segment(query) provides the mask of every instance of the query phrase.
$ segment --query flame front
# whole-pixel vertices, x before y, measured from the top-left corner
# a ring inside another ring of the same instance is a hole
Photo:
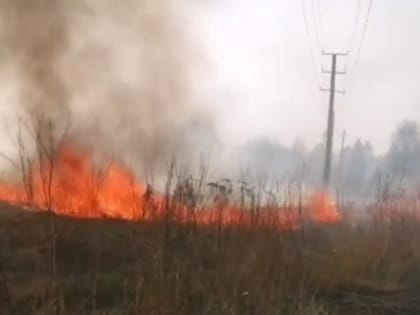
[[[199,224],[208,224],[214,222],[220,222],[226,225],[243,225],[254,224],[256,218],[264,223],[285,228],[294,229],[299,227],[303,215],[305,219],[320,223],[335,223],[341,218],[325,193],[317,193],[308,202],[303,212],[292,209],[261,209],[258,214],[231,206],[221,206],[202,209],[190,209],[183,205],[176,205],[175,200],[168,205],[169,198],[155,196],[149,197],[146,186],[136,181],[135,177],[131,171],[114,163],[101,172],[94,168],[92,162],[92,155],[88,152],[84,151],[70,143],[66,143],[61,147],[52,163],[34,163],[31,168],[30,175],[26,177],[25,184],[12,185],[5,182],[0,184],[0,200],[19,205],[27,205],[31,208],[49,209],[58,214],[82,218],[116,218],[130,220],[147,220],[159,218],[170,213],[177,220],[181,222],[189,222],[193,221]]]
[[[144,186],[137,183],[130,171],[116,164],[111,164],[106,170],[101,172],[93,167],[91,154],[83,151],[68,143],[61,146],[54,161],[50,164],[45,162],[41,166],[38,161],[32,167],[31,172],[24,184],[14,185],[4,183],[0,184],[0,199],[16,204],[24,204],[43,209],[51,209],[58,214],[89,218],[110,217],[130,220],[138,218],[140,214],[133,207],[139,208],[138,203],[145,191]]]

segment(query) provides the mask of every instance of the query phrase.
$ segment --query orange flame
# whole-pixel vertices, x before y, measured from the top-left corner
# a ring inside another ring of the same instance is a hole
[[[61,146],[51,168],[38,162],[32,166],[31,181],[25,184],[13,185],[6,183],[0,183],[0,200],[19,205],[27,205],[31,208],[50,209],[58,214],[82,218],[115,218],[129,220],[152,220],[170,214],[177,220],[181,222],[195,222],[199,224],[208,224],[214,222],[219,222],[225,225],[251,225],[258,221],[277,227],[294,229],[299,227],[301,217],[295,209],[261,209],[258,213],[254,213],[230,206],[201,209],[193,211],[185,206],[173,203],[169,206],[166,198],[154,196],[149,198],[146,186],[136,181],[132,172],[120,165],[113,164],[102,174],[94,171],[91,153],[84,151],[69,143]],[[305,218],[318,223],[336,223],[340,218],[336,210],[325,193],[319,193],[310,199],[302,214]]]
[[[315,222],[322,223],[334,223],[340,220],[340,216],[336,209],[335,205],[331,201],[328,195],[324,192],[320,192],[315,194],[310,198],[309,203],[309,210],[310,210],[308,214],[309,218]]]

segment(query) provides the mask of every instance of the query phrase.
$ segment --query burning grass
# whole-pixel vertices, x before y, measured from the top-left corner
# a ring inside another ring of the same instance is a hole
[[[64,141],[54,150],[45,150],[41,142],[37,143],[38,159],[21,159],[16,166],[22,173],[22,183],[13,185],[3,182],[0,186],[0,199],[7,201],[0,209],[0,308],[6,314],[271,314],[409,314],[420,312],[417,305],[420,291],[420,251],[417,245],[420,240],[419,223],[413,213],[417,213],[417,203],[411,203],[415,212],[402,211],[408,204],[389,202],[376,205],[370,220],[355,222],[341,217],[327,195],[318,193],[296,205],[251,202],[251,206],[230,202],[226,187],[219,189],[211,204],[199,203],[200,194],[186,186],[168,185],[165,193],[154,194],[149,187],[138,182],[130,171],[113,162],[98,170],[92,167],[91,153]],[[168,184],[174,182],[171,168]]]
[[[132,172],[124,167],[113,162],[95,169],[92,159],[92,153],[82,149],[69,142],[63,142],[53,154],[42,160],[35,160],[27,167],[23,182],[16,184],[0,183],[0,199],[16,205],[27,205],[31,208],[48,209],[56,213],[81,218],[115,218],[129,220],[156,220],[168,215],[168,211],[181,222],[187,223],[193,221],[199,224],[210,224],[216,220],[229,225],[249,225],[255,223],[255,214],[222,200],[222,191],[215,198],[215,202],[211,205],[204,206],[196,204],[188,206],[181,202],[188,192],[184,192],[184,196],[169,196],[173,192],[167,191],[167,196],[157,195],[152,196],[148,186],[138,182]],[[285,229],[294,229],[300,226],[301,217],[319,223],[335,223],[340,219],[337,211],[326,194],[321,192],[313,195],[303,207],[286,207],[278,205],[258,205],[258,219]],[[192,191],[188,197],[193,200],[197,196],[192,187]]]

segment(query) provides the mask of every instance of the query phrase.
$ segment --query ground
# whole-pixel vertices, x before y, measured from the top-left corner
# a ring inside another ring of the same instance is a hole
[[[56,216],[52,214],[27,211],[3,204],[0,208],[0,314],[216,314],[327,314],[420,314],[420,242],[419,224],[408,217],[401,216],[388,223],[378,218],[365,223],[353,224],[345,220],[331,225],[309,225],[294,231],[279,231],[256,223],[253,228],[183,225],[167,220],[151,223],[105,219],[87,220]]]

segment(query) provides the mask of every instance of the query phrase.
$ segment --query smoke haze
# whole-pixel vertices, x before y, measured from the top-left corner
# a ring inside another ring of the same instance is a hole
[[[8,139],[16,133],[16,115],[43,113],[56,124],[58,137],[70,125],[70,136],[78,142],[115,155],[134,166],[159,162],[175,154],[187,164],[201,154],[219,158],[208,163],[225,175],[234,169],[242,168],[283,178],[297,177],[295,170],[305,164],[311,171],[307,178],[309,184],[319,181],[323,163],[322,133],[325,129],[327,96],[317,91],[319,81],[312,68],[300,4],[295,1],[252,1],[200,2],[168,0],[117,1],[105,0],[2,0],[0,8],[0,114],[8,129],[1,134],[2,152],[13,154],[14,146]],[[390,137],[395,125],[406,117],[418,121],[418,89],[416,83],[419,66],[416,56],[420,46],[414,44],[417,37],[420,6],[413,2],[384,0],[374,8],[353,86],[338,82],[348,92],[343,100],[337,96],[337,119],[334,145],[337,175],[351,193],[359,194],[363,183],[370,182],[376,171],[418,174],[415,160],[407,158],[404,142]],[[320,35],[328,49],[336,44],[328,38],[341,38],[352,30],[356,0],[342,7],[331,0],[325,0],[321,8],[323,20],[328,24]],[[347,132],[347,143],[340,158],[340,138],[344,128]],[[395,25],[390,41],[383,31],[384,26]],[[411,143],[417,143],[414,127],[407,128],[411,133]],[[340,12],[346,16],[346,28],[337,17]],[[398,12],[395,18],[398,23],[389,23],[392,12]],[[222,162],[222,150],[232,149]],[[402,62],[397,72],[391,61]],[[302,138],[302,144],[293,145],[296,136]],[[398,39],[398,50],[389,48]],[[372,128],[372,119],[376,120],[378,128]],[[321,60],[324,67],[328,67],[327,60]]]
[[[12,64],[17,93],[14,102],[9,104],[9,112],[27,112],[46,115],[61,130],[71,123],[70,136],[96,148],[109,149],[126,157],[152,160],[175,153],[188,144],[188,123],[193,118],[196,124],[201,120],[211,127],[211,117],[201,109],[194,106],[190,72],[194,69],[196,52],[193,38],[188,33],[186,19],[181,16],[182,5],[169,0],[138,1],[132,0],[120,2],[105,0],[68,1],[62,0],[3,0],[1,10],[2,46],[6,47],[7,61]]]

